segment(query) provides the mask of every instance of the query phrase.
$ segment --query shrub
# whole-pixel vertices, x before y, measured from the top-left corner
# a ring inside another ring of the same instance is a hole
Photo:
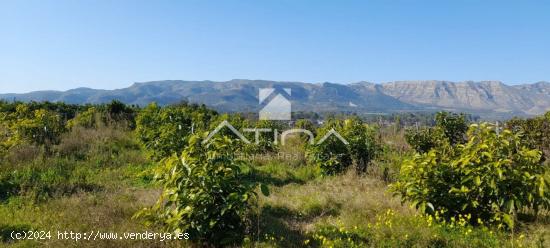
[[[9,147],[9,141],[10,133],[9,129],[5,123],[6,122],[3,122],[1,117],[0,118],[0,158],[4,157],[7,153],[7,151]],[[2,113],[0,113],[0,115],[2,115]]]
[[[438,212],[448,219],[452,217],[471,215],[474,224],[479,220],[486,223],[513,227],[515,214],[519,211],[531,209],[536,212],[543,208],[548,209],[550,205],[550,196],[547,189],[550,181],[547,174],[548,168],[540,163],[541,157],[541,151],[527,148],[518,135],[506,129],[498,135],[492,125],[485,123],[480,125],[471,125],[467,133],[469,138],[468,143],[454,147],[450,146],[434,148],[427,153],[417,154],[411,159],[404,162],[401,169],[398,181],[390,186],[393,191],[422,211],[431,214]]]
[[[10,128],[14,135],[13,139],[16,143],[19,140],[39,145],[58,144],[60,135],[65,131],[64,125],[60,116],[60,115],[53,112],[42,109],[36,110],[31,113],[27,113],[27,108],[21,106],[16,114],[20,117],[12,122]]]
[[[375,130],[365,124],[358,118],[352,118],[344,121],[332,119],[327,121],[327,123],[317,130],[316,145],[308,145],[307,155],[308,161],[319,166],[325,175],[331,175],[343,172],[353,164],[357,172],[366,172],[367,166],[376,155],[380,148],[375,139]],[[333,130],[335,131],[346,140],[347,144],[337,138],[336,134],[332,134],[319,145],[320,140]]]
[[[272,131],[266,132],[260,131],[258,137],[258,142],[256,142],[255,132],[243,132],[243,134],[251,143],[245,147],[246,152],[254,154],[261,153],[274,152],[278,150],[278,146],[274,137],[274,132],[277,131],[280,137],[281,132],[284,128],[281,124],[275,121],[267,120],[260,120],[252,125],[251,127],[247,126],[242,126],[245,128],[266,129]],[[244,122],[243,124],[248,125],[248,122]]]
[[[436,123],[435,127],[426,127],[418,129],[410,129],[406,130],[405,137],[406,140],[409,145],[418,152],[422,153],[427,152],[432,148],[439,147],[447,143],[454,145],[465,143],[465,134],[468,128],[465,114],[457,114],[445,112],[440,112],[436,114]]]
[[[151,208],[140,211],[136,216],[146,218],[148,224],[155,223],[161,225],[169,232],[185,232],[201,243],[220,244],[228,244],[242,241],[245,229],[245,218],[250,207],[249,202],[255,198],[254,185],[245,181],[241,168],[244,162],[234,158],[235,142],[241,142],[225,136],[213,138],[206,144],[202,144],[203,137],[196,135],[191,136],[189,144],[182,153],[181,159],[175,156],[163,160],[164,167],[154,176],[163,186],[163,191],[157,203]]]
[[[141,111],[137,118],[137,126],[136,131],[141,141],[150,152],[151,157],[157,160],[167,157],[182,150],[186,144],[188,135],[191,133],[192,123],[191,117],[187,115],[184,109],[180,108],[160,108],[154,103],[149,105]]]
[[[162,108],[153,103],[142,110],[136,119],[137,126],[136,131],[141,142],[149,151],[151,157],[157,160],[177,154],[183,150],[187,143],[188,136],[194,132],[199,132],[210,124],[210,120],[216,113],[203,107],[182,105],[164,107]]]
[[[352,159],[349,151],[347,145],[333,135],[330,136],[323,142],[319,144],[319,141],[331,130],[343,130],[343,122],[341,121],[332,119],[327,121],[327,123],[318,129],[315,145],[309,145],[306,154],[309,163],[313,164],[319,167],[324,175],[333,175],[345,171],[352,163]]]
[[[449,142],[447,138],[441,130],[436,128],[423,127],[417,130],[409,129],[405,132],[405,138],[408,144],[416,151],[420,153],[424,153],[427,152],[433,148],[444,144]]]
[[[67,122],[67,125],[68,129],[78,126],[86,128],[96,128],[98,125],[99,120],[98,119],[98,113],[95,107],[91,107],[88,109],[78,114],[72,119]]]
[[[306,119],[300,119],[295,122],[295,128],[303,129],[307,130],[311,132],[315,135],[316,130],[315,126],[310,120]],[[308,138],[307,135],[301,135],[301,137],[305,137]]]
[[[121,102],[117,100],[114,100],[105,106],[103,118],[103,122],[112,125],[118,125],[123,124],[125,128],[134,129],[135,127],[135,113],[134,109]]]
[[[550,155],[550,111],[546,115],[528,119],[521,119],[515,118],[506,122],[506,127],[521,135],[524,140],[531,148],[535,148],[546,152],[546,156]]]
[[[357,172],[361,173],[366,171],[368,165],[374,158],[381,149],[375,138],[376,130],[370,126],[366,125],[358,118],[352,118],[344,121],[344,125],[342,131],[344,136],[349,143],[348,148],[351,158],[355,166]]]
[[[465,135],[468,128],[465,114],[457,114],[445,112],[440,112],[436,114],[436,127],[440,129],[448,139],[452,146],[453,145],[460,144],[465,142]]]

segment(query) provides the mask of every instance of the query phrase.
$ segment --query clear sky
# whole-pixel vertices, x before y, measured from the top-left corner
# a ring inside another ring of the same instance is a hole
[[[500,80],[510,84],[550,80],[550,1],[466,1],[462,0],[446,1],[391,1],[301,0],[209,1],[205,0],[187,1],[97,1],[46,1],[2,0],[0,4],[0,93],[50,89],[61,90],[79,87],[111,89],[127,87],[134,82],[171,79],[196,80],[262,79],[294,81],[346,83],[360,81],[382,82],[398,80]]]

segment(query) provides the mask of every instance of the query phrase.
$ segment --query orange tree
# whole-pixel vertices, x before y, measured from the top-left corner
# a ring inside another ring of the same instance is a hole
[[[541,154],[539,150],[529,148],[518,135],[508,130],[497,133],[491,124],[471,125],[467,133],[468,139],[467,143],[454,146],[448,144],[434,148],[426,153],[418,153],[412,158],[404,162],[397,182],[391,185],[391,189],[405,201],[409,201],[412,205],[429,214],[437,213],[447,218],[469,215],[474,225],[479,222],[494,224],[500,226],[506,225],[511,229],[514,225],[514,220],[517,213],[526,209],[537,211],[550,208],[550,195],[547,188],[550,183],[548,166],[541,163]]]
[[[140,111],[136,119],[137,126],[135,130],[141,142],[148,150],[153,159],[160,160],[173,154],[181,152],[186,145],[189,137],[193,132],[199,132],[207,128],[211,119],[217,114],[213,111],[209,110],[204,107],[182,105],[161,107],[154,103],[152,103]]]
[[[331,175],[341,173],[354,164],[357,172],[361,173],[366,171],[367,166],[374,158],[380,150],[380,145],[376,142],[374,129],[364,123],[359,118],[355,117],[344,120],[330,119],[316,131],[317,135],[314,145],[308,145],[307,150],[307,158],[309,163],[317,165],[325,175]],[[345,139],[345,142],[337,138],[338,135]],[[325,139],[323,138],[331,132],[335,132]],[[322,138],[325,141],[321,142]]]
[[[225,245],[236,244],[242,241],[245,233],[246,221],[252,202],[256,199],[255,184],[246,180],[241,169],[247,165],[234,154],[239,148],[241,141],[227,136],[218,136],[211,139],[207,143],[203,143],[207,133],[191,135],[189,143],[179,157],[174,155],[161,161],[162,166],[154,177],[163,187],[163,192],[157,202],[153,207],[141,211],[135,216],[147,219],[147,224],[156,224],[164,227],[166,231],[180,233],[188,233],[197,244],[208,245]],[[262,192],[266,192],[266,188],[262,187]]]

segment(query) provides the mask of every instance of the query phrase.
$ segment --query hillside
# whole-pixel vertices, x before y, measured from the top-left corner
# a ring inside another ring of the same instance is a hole
[[[66,91],[39,91],[21,94],[0,94],[0,98],[8,100],[37,101],[61,101],[69,103],[102,103],[117,99],[129,104],[145,105],[153,101],[163,105],[185,100],[195,103],[201,103],[221,111],[257,111],[260,106],[257,97],[259,88],[276,87],[292,89],[291,102],[294,111],[315,111],[319,112],[336,111],[351,111],[359,113],[382,112],[447,110],[462,111],[484,115],[498,115],[502,116],[521,115],[538,115],[550,109],[550,83],[546,82],[510,86],[498,81],[466,82],[432,81],[399,81],[380,84],[361,82],[346,85],[330,83],[315,84],[298,82],[281,82],[261,80],[233,80],[225,82],[172,80],[136,83],[126,88],[111,90],[102,90],[86,88],[79,88]]]

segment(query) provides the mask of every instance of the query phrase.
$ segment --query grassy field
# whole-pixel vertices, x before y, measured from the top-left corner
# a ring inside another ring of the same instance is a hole
[[[336,176],[321,176],[319,169],[304,164],[303,151],[295,141],[281,148],[280,152],[294,154],[287,157],[274,155],[269,159],[254,159],[246,170],[247,179],[269,185],[271,193],[268,197],[260,196],[249,218],[249,229],[243,246],[250,247],[491,247],[550,247],[550,218],[548,213],[543,213],[535,220],[525,220],[515,232],[506,232],[466,225],[459,220],[451,223],[437,223],[433,219],[421,215],[390,194],[387,189],[392,180],[392,173],[399,165],[402,155],[409,152],[403,142],[402,135],[394,130],[381,130],[391,151],[376,160],[364,176],[351,172]],[[161,232],[160,228],[143,226],[142,221],[131,217],[140,209],[152,205],[158,197],[161,188],[150,181],[154,164],[148,160],[131,132],[118,129],[104,127],[96,129],[75,129],[65,135],[60,144],[52,147],[50,151],[31,146],[21,146],[7,158],[1,168],[1,176],[11,178],[12,185],[2,185],[4,189],[19,190],[0,197],[0,246],[15,247],[183,247],[193,246],[190,242],[127,240],[57,240],[57,231],[88,232],[92,231],[111,232]],[[15,241],[10,238],[11,230],[30,230],[51,231],[53,237],[49,240],[31,240]]]

